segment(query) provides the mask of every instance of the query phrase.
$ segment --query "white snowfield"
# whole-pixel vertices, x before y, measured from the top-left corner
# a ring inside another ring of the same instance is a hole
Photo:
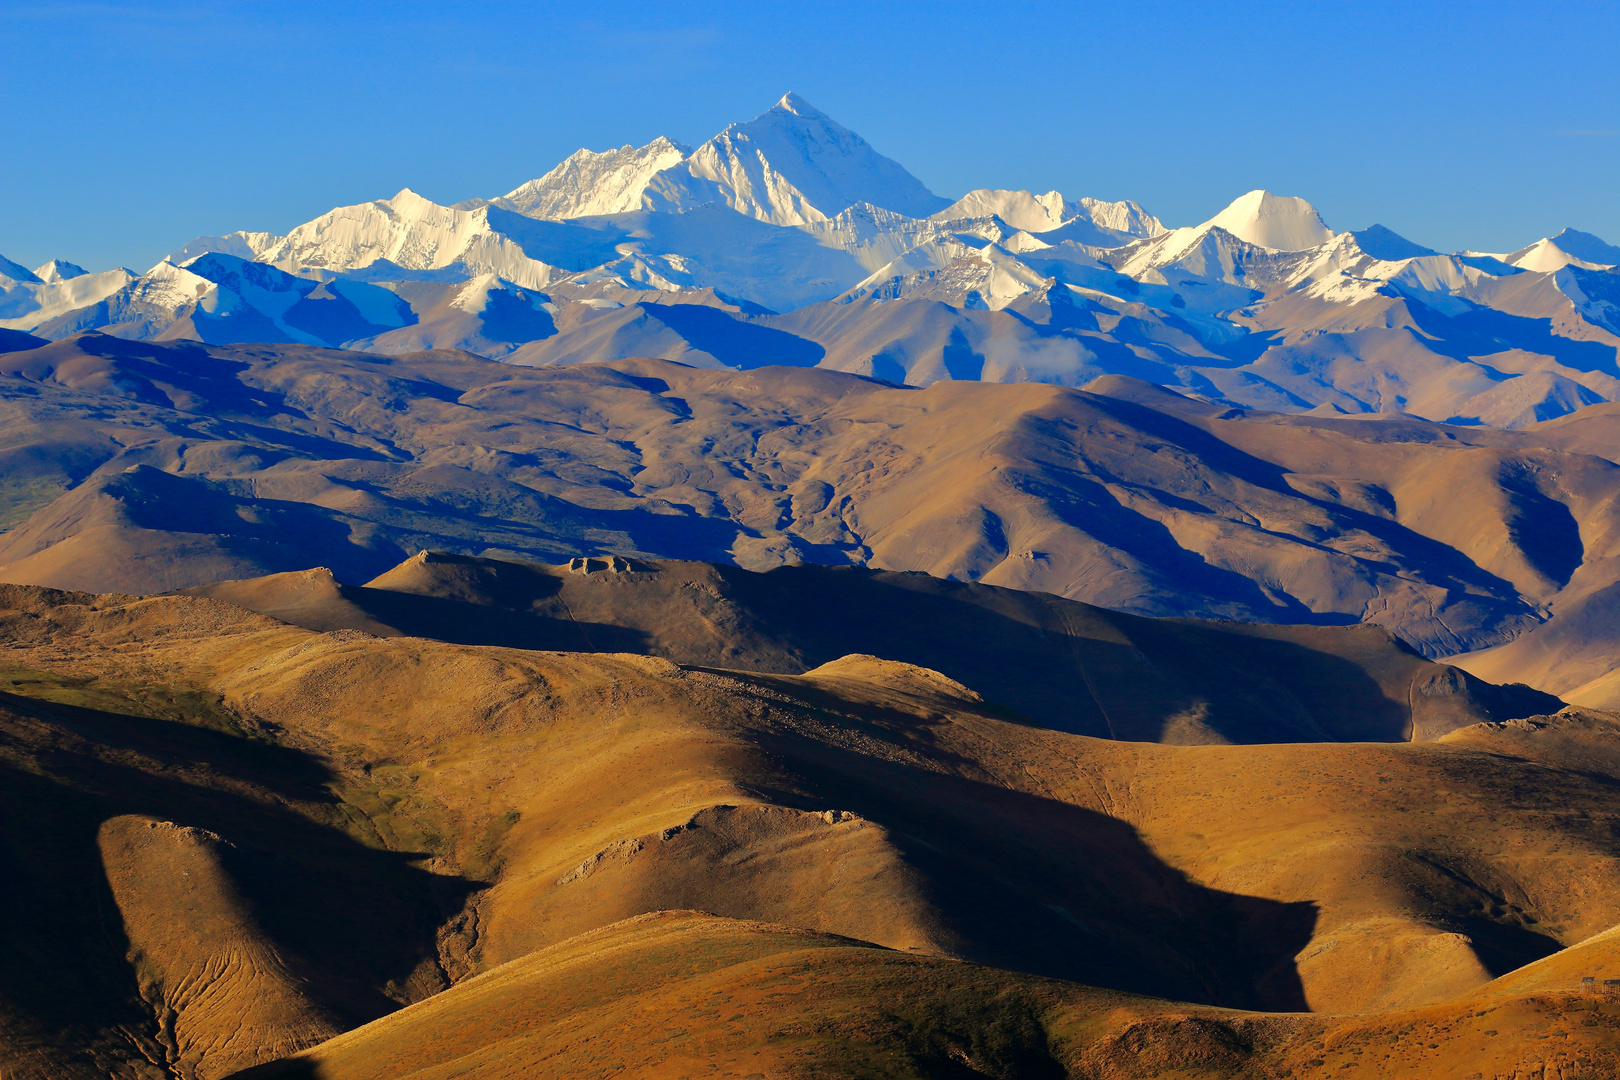
[[[492,202],[501,207],[538,219],[555,220],[631,212],[643,209],[648,186],[656,175],[681,163],[691,151],[662,136],[642,148],[627,146],[604,152],[581,149],[541,177],[531,180]]]
[[[258,230],[197,238],[142,275],[120,269],[95,274],[59,260],[31,270],[0,258],[0,327],[54,339],[89,329],[130,337],[285,341],[390,351],[458,347],[517,364],[554,364],[652,354],[712,366],[811,364],[919,385],[946,378],[1082,384],[1102,374],[1130,374],[1224,405],[1356,414],[1401,411],[1434,420],[1519,426],[1620,397],[1620,247],[1571,228],[1510,253],[1435,252],[1380,226],[1336,233],[1306,199],[1257,190],[1241,195],[1200,224],[1169,228],[1134,201],[984,188],[953,200],[940,196],[854,133],[791,92],[754,120],[732,125],[693,149],[666,138],[602,151],[583,149],[503,195],[441,206],[407,188],[391,198],[337,208],[282,235]]]
[[[939,221],[996,217],[1016,229],[1031,233],[1050,232],[1077,221],[1087,222],[1099,230],[1114,234],[1117,242],[1158,235],[1166,231],[1161,223],[1137,204],[1129,201],[1107,202],[1087,197],[1072,203],[1056,190],[1040,195],[1016,190],[980,189],[971,192],[932,217]]]
[[[33,271],[0,256],[0,329],[28,331],[71,312],[97,303],[133,282],[137,276],[130,271],[121,269],[92,274],[73,264],[54,259]]]
[[[489,205],[467,211],[438,205],[406,188],[390,199],[338,208],[299,227],[255,255],[256,260],[270,263],[290,272],[321,271],[336,273],[364,269],[382,260],[404,270],[432,270],[461,265],[471,276],[492,271],[524,287],[542,288],[561,275],[558,270],[530,257],[517,242],[491,225]]]

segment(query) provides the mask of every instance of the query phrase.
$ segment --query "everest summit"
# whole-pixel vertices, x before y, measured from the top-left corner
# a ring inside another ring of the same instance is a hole
[[[1336,232],[1305,198],[1255,189],[1196,224],[1169,227],[1133,200],[989,187],[947,199],[843,125],[791,92],[763,113],[690,148],[668,138],[601,151],[583,149],[503,195],[441,205],[407,188],[389,198],[336,208],[283,234],[251,229],[193,239],[143,275],[121,269],[92,273],[58,259],[34,270],[0,259],[0,329],[53,339],[90,330],[131,338],[290,342],[393,352],[455,347],[521,365],[554,365],[652,355],[709,367],[818,366],[918,385],[949,379],[1081,384],[1100,376],[1134,376],[1222,406],[1360,414],[1400,413],[1457,423],[1520,427],[1620,397],[1620,247],[1572,228],[1509,253],[1437,252],[1378,224]]]

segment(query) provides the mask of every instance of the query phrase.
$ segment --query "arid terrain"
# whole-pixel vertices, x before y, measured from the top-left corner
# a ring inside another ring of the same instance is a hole
[[[0,212],[0,1080],[1620,1080],[1620,245],[1619,21],[1592,5],[1407,6],[1378,19],[1363,5],[914,5],[0,4],[6,150]]]
[[[1179,745],[1062,731],[914,662],[851,654],[823,661],[809,629],[794,673],[782,638],[739,635],[761,672],[711,663],[698,621],[666,596],[743,573],[689,565],[516,567],[603,626],[653,640],[639,655],[401,637],[386,617],[479,606],[469,560],[414,559],[363,590],[303,574],[304,619],[373,620],[320,632],[198,595],[143,598],[5,587],[1,633],[8,891],[2,1052],[14,1077],[648,1075],[1312,1076],[1353,1061],[1382,1076],[1508,1075],[1536,1063],[1603,1076],[1620,1062],[1620,1003],[1581,990],[1580,978],[1620,977],[1606,930],[1620,922],[1620,717],[1584,710],[1354,740]],[[1313,629],[1291,657],[1296,681],[1352,663],[1406,684],[1485,688],[1362,631]],[[1211,667],[1159,663],[1113,672],[1096,702],[1162,709],[1165,680],[1220,720]],[[1108,634],[1221,632],[1181,621],[1162,625],[1077,607],[1070,664],[1103,657]],[[215,589],[290,604],[286,578]],[[951,665],[948,628],[913,646]]]
[[[1209,405],[1136,380],[1107,375],[1085,388],[943,382],[917,389],[820,369],[703,370],[652,360],[527,369],[449,350],[385,357],[309,347],[130,342],[90,332],[34,349],[0,353],[0,579],[55,587],[149,593],[326,565],[343,584],[360,585],[421,550],[557,563],[582,554],[698,559],[760,569],[798,562],[857,565],[1035,590],[1131,613],[1322,625],[1382,625],[1431,658],[1487,649],[1573,621],[1615,587],[1617,571],[1617,407],[1601,404],[1520,430],[1435,424],[1399,414],[1358,418],[1257,412]],[[1492,668],[1493,681],[1525,681]]]
[[[130,342],[92,333],[1,354],[0,799],[4,805],[0,1074],[13,1078],[706,1076],[1151,1077],[1602,1077],[1620,1072],[1620,879],[1620,713],[1611,713],[1616,484],[1609,404],[1517,430],[1225,409],[1118,376],[1084,388],[939,383],[922,390],[824,370],[705,371],[657,360],[525,369],[450,350],[389,357],[297,346]]]

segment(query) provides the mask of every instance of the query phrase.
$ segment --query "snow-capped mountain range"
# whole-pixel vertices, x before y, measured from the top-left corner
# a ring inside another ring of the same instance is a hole
[[[1620,248],[1572,228],[1511,253],[1435,253],[1380,226],[1336,233],[1305,199],[1249,191],[1203,223],[1169,229],[1135,203],[986,188],[950,201],[792,93],[753,121],[732,125],[693,150],[663,137],[644,146],[580,152],[503,195],[441,206],[407,189],[388,199],[335,209],[282,235],[248,231],[195,239],[142,275],[123,269],[94,274],[59,260],[31,270],[0,258],[0,328],[52,339],[92,330],[132,338],[288,342],[389,352],[456,347],[513,363],[539,365],[650,355],[708,366],[814,364],[919,385],[946,378],[1081,384],[1103,374],[1133,374],[1224,405],[1354,414],[1403,412],[1434,420],[1518,427],[1620,396]]]

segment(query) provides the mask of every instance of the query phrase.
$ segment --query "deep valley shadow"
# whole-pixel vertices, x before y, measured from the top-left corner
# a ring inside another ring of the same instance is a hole
[[[0,694],[0,723],[7,744],[0,751],[0,877],[0,993],[12,1008],[67,1045],[105,1044],[114,1030],[154,1031],[153,1013],[140,999],[119,912],[103,869],[96,836],[103,822],[121,815],[143,815],[217,833],[225,841],[224,866],[260,927],[320,1004],[352,1026],[399,1007],[398,989],[437,961],[436,930],[481,883],[427,872],[412,865],[428,852],[391,851],[361,843],[337,825],[345,815],[328,787],[337,779],[310,756],[266,741],[167,721]]]
[[[766,743],[816,796],[773,791],[772,798],[813,811],[832,806],[851,810],[888,828],[909,863],[927,879],[931,903],[940,911],[964,956],[978,963],[1174,1000],[1271,1011],[1303,1011],[1308,1008],[1293,958],[1309,943],[1318,917],[1315,904],[1278,902],[1205,888],[1163,862],[1128,824],[1096,811],[990,784],[922,770],[785,734]]]

